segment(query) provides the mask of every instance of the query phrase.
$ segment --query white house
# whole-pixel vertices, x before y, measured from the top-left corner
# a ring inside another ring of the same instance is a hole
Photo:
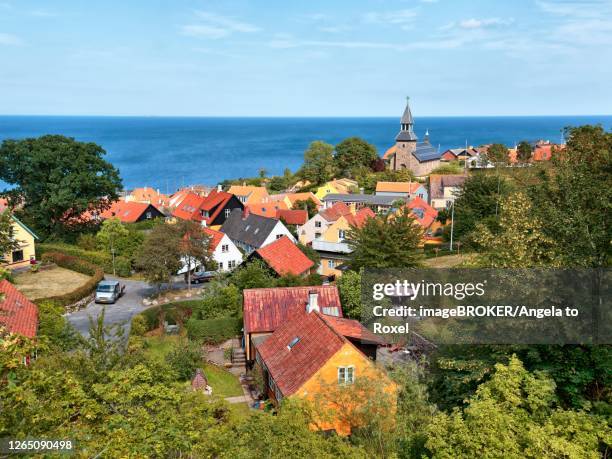
[[[243,258],[242,254],[238,248],[227,235],[221,232],[206,227],[202,230],[210,237],[209,246],[212,256],[218,267],[217,271],[231,271],[243,262]]]

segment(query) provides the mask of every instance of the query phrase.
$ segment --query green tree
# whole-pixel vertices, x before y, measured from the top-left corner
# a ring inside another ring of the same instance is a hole
[[[361,319],[362,309],[363,307],[361,299],[361,271],[346,271],[342,276],[337,279],[336,283],[338,288],[343,311],[344,315],[349,318],[359,320]]]
[[[485,224],[491,231],[496,232],[500,199],[509,193],[510,187],[507,180],[500,175],[483,174],[470,175],[459,192],[454,203],[454,237],[465,242],[471,242],[471,234],[479,223]],[[443,214],[447,219],[448,224],[450,221],[450,211]]]
[[[56,135],[48,135],[37,138],[30,138],[22,140],[5,140],[0,147],[0,179],[14,187],[7,192],[11,202],[22,204],[21,213],[26,222],[45,236],[53,235],[60,236],[73,226],[78,226],[85,211],[98,212],[107,208],[111,202],[117,199],[121,184],[119,173],[112,165],[103,159],[105,152],[101,147],[93,143],[77,142],[72,138]]]
[[[243,264],[233,272],[230,278],[230,282],[236,285],[240,291],[251,288],[259,288],[272,287],[275,283],[275,279],[270,272],[269,268],[264,263],[259,260],[253,260],[248,263]]]
[[[307,210],[309,219],[318,213],[318,208],[316,204],[313,199],[309,198],[306,200],[298,200],[294,202],[293,209],[298,209]]]
[[[542,230],[547,237],[554,240],[558,248],[558,255],[565,266],[597,267],[609,266],[612,255],[612,247],[609,243],[612,239],[612,186],[612,132],[605,132],[601,126],[584,126],[568,130],[566,135],[568,139],[566,149],[553,156],[553,168],[543,168],[540,174],[540,180],[529,191],[533,204],[534,213],[538,216],[543,225]]]
[[[157,285],[160,290],[162,285],[166,281],[170,286],[172,277],[182,267],[181,258],[182,254],[181,247],[181,234],[177,225],[171,225],[163,223],[158,223],[150,232],[147,236],[138,254],[136,263],[149,283]]]
[[[13,219],[12,215],[8,209],[7,209],[0,213],[0,258],[5,255],[9,254],[13,251],[19,249],[19,241],[14,238],[13,231]]]
[[[487,151],[487,158],[493,163],[497,166],[506,164],[509,162],[508,149],[505,145],[497,143],[490,146]]]
[[[559,262],[555,258],[555,242],[542,232],[543,222],[537,217],[527,196],[521,191],[505,198],[501,203],[500,207],[499,232],[495,234],[482,224],[476,226],[474,239],[484,251],[479,258],[486,267],[527,268],[539,266],[558,266]]]
[[[202,348],[197,342],[181,341],[166,355],[166,361],[171,368],[177,373],[179,380],[185,381],[190,379],[194,376],[196,369],[202,366]]]
[[[530,160],[531,159],[532,151],[531,145],[527,142],[525,141],[521,141],[517,146],[517,159],[521,162],[526,162]]]
[[[353,269],[357,270],[363,267],[377,268],[410,267],[419,266],[421,256],[417,251],[423,232],[421,228],[410,214],[409,210],[404,208],[396,214],[387,214],[368,219],[360,228],[352,227],[347,234],[347,242],[353,250],[350,261],[350,265]]]
[[[113,262],[113,274],[116,275],[115,266],[115,257],[117,253],[117,241],[120,239],[125,238],[129,235],[129,231],[126,229],[118,218],[111,218],[106,220],[102,223],[100,231],[96,235],[96,237],[99,247],[106,252],[111,254]]]
[[[555,383],[542,373],[530,374],[517,357],[512,357],[508,365],[498,364],[491,379],[480,386],[463,411],[455,410],[450,414],[437,413],[428,428],[426,446],[433,458],[464,457],[539,458],[544,457],[600,457],[600,451],[609,451],[612,432],[604,420],[583,412],[566,411],[555,407]]]
[[[304,179],[308,180],[314,184],[322,184],[333,178],[335,170],[334,159],[333,155],[334,147],[331,145],[322,141],[313,141],[304,154],[304,161],[301,169],[300,174]]]
[[[188,289],[191,289],[191,276],[192,266],[194,270],[198,265],[206,267],[207,271],[216,269],[216,264],[212,257],[209,246],[210,239],[197,222],[189,220],[183,220],[177,223],[177,229],[182,239],[179,245],[180,249],[182,262],[187,265],[187,279]]]
[[[335,148],[336,153],[334,158],[338,173],[342,176],[352,176],[352,170],[361,166],[371,168],[372,165],[379,157],[375,146],[358,137],[350,137],[339,143]]]

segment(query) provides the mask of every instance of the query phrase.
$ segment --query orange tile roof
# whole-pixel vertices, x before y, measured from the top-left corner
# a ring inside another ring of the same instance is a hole
[[[243,308],[244,328],[246,333],[272,332],[281,324],[285,322],[295,315],[304,312],[309,299],[309,292],[313,291],[318,294],[318,305],[324,313],[330,312],[337,316],[342,317],[342,310],[338,290],[334,284],[324,286],[307,286],[276,288],[244,289],[243,294]]]
[[[283,236],[275,241],[255,251],[275,272],[281,276],[288,274],[297,275],[301,275],[305,273],[314,266],[314,262],[307,257],[287,236]]]
[[[36,336],[38,324],[38,310],[37,306],[21,293],[10,283],[6,280],[1,280],[0,285],[0,298],[0,312],[0,325],[4,326],[11,333],[19,334],[33,339]]]
[[[410,193],[414,193],[422,185],[418,182],[378,182],[376,188],[376,192],[391,192]]]
[[[383,159],[387,159],[393,155],[394,154],[395,154],[397,147],[397,145],[393,145],[393,146],[386,150],[386,151],[383,156]]]
[[[532,158],[535,161],[547,161],[551,159],[554,151],[559,151],[564,149],[566,145],[547,144],[545,145],[537,145],[533,153]]]
[[[425,229],[429,228],[434,221],[437,217],[438,211],[436,210],[420,197],[416,197],[406,204],[406,207],[411,210],[412,215],[419,224]],[[421,212],[416,212],[417,208]]]
[[[359,228],[363,225],[368,218],[373,218],[377,215],[369,208],[365,207],[358,211],[355,215],[349,214],[344,216],[349,224],[350,225]]]
[[[298,210],[288,209],[279,209],[276,213],[276,218],[281,219],[288,225],[301,225],[305,224],[308,219],[308,213],[306,210],[296,209]]]
[[[329,222],[334,222],[338,220],[342,216],[350,214],[351,210],[349,206],[342,202],[337,202],[329,208],[320,211],[319,214]]]
[[[150,206],[155,207],[152,204],[132,201],[127,202],[125,201],[116,201],[111,204],[111,207],[100,214],[101,219],[117,218],[124,223],[132,223],[137,221],[145,212]]]
[[[261,201],[269,195],[267,189],[264,187],[251,186],[243,185],[233,185],[229,188],[228,193],[233,194],[240,197],[246,197],[246,204],[256,203]]]
[[[379,336],[370,331],[357,320],[323,315],[323,319],[336,331],[345,337],[359,340],[366,342],[380,344],[384,344],[384,340]]]
[[[185,195],[185,196],[177,206],[172,214],[174,217],[179,218],[184,220],[188,220],[203,221],[204,219],[201,215],[199,211],[201,206],[204,201],[204,198],[194,193],[190,192]]]
[[[247,206],[250,212],[254,214],[270,218],[277,218],[277,213],[282,210],[287,210],[288,208],[286,204],[282,201],[275,202],[264,202],[249,204]]]
[[[318,207],[322,205],[321,200],[315,195],[311,192],[303,192],[299,193],[289,193],[285,195],[290,201],[293,207],[297,201],[303,201],[312,200]]]
[[[148,187],[143,187],[139,188],[136,188],[130,192],[130,201],[145,202],[150,203],[156,206],[164,206],[168,205],[169,198],[165,195],[152,188]]]

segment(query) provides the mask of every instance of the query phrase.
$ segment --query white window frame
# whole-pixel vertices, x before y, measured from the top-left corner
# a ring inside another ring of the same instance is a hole
[[[346,385],[353,384],[355,380],[355,365],[350,365],[348,366],[344,366],[338,367],[337,376],[339,385]],[[348,376],[350,372],[350,377]]]

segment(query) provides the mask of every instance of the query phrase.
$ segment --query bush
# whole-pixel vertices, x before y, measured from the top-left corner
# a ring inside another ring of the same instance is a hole
[[[131,322],[131,326],[130,333],[131,336],[143,336],[149,331],[147,319],[141,314],[139,314],[134,316]]]
[[[65,306],[75,303],[86,297],[94,291],[97,285],[104,277],[104,271],[97,266],[85,260],[72,256],[57,252],[47,252],[42,257],[42,262],[52,262],[61,267],[87,275],[92,277],[87,282],[78,288],[65,294],[40,299],[39,302],[46,301]]]
[[[50,252],[59,253],[70,256],[80,258],[101,268],[107,273],[113,273],[113,265],[111,255],[102,252],[82,249],[76,246],[61,243],[49,244],[37,244],[36,248],[38,253],[38,258],[42,258],[44,254]],[[131,275],[131,262],[126,257],[115,257],[115,266],[117,275],[126,277]]]
[[[14,278],[12,273],[9,269],[1,268],[0,266],[0,281],[5,280],[12,283],[14,282]]]
[[[166,361],[177,374],[180,380],[188,380],[193,376],[197,368],[201,367],[202,359],[202,351],[200,347],[197,343],[189,342],[182,342],[173,349],[166,357]]]
[[[185,319],[191,316],[192,309],[193,310],[201,307],[202,300],[189,300],[176,303],[170,303],[160,306],[151,307],[138,315],[143,317],[144,323],[146,327],[146,332],[153,330],[160,326],[160,319],[162,312],[166,321],[176,323],[183,323]]]
[[[234,317],[223,317],[201,320],[191,318],[186,322],[186,327],[189,338],[209,344],[217,344],[234,337],[240,333],[242,323],[241,319]]]

